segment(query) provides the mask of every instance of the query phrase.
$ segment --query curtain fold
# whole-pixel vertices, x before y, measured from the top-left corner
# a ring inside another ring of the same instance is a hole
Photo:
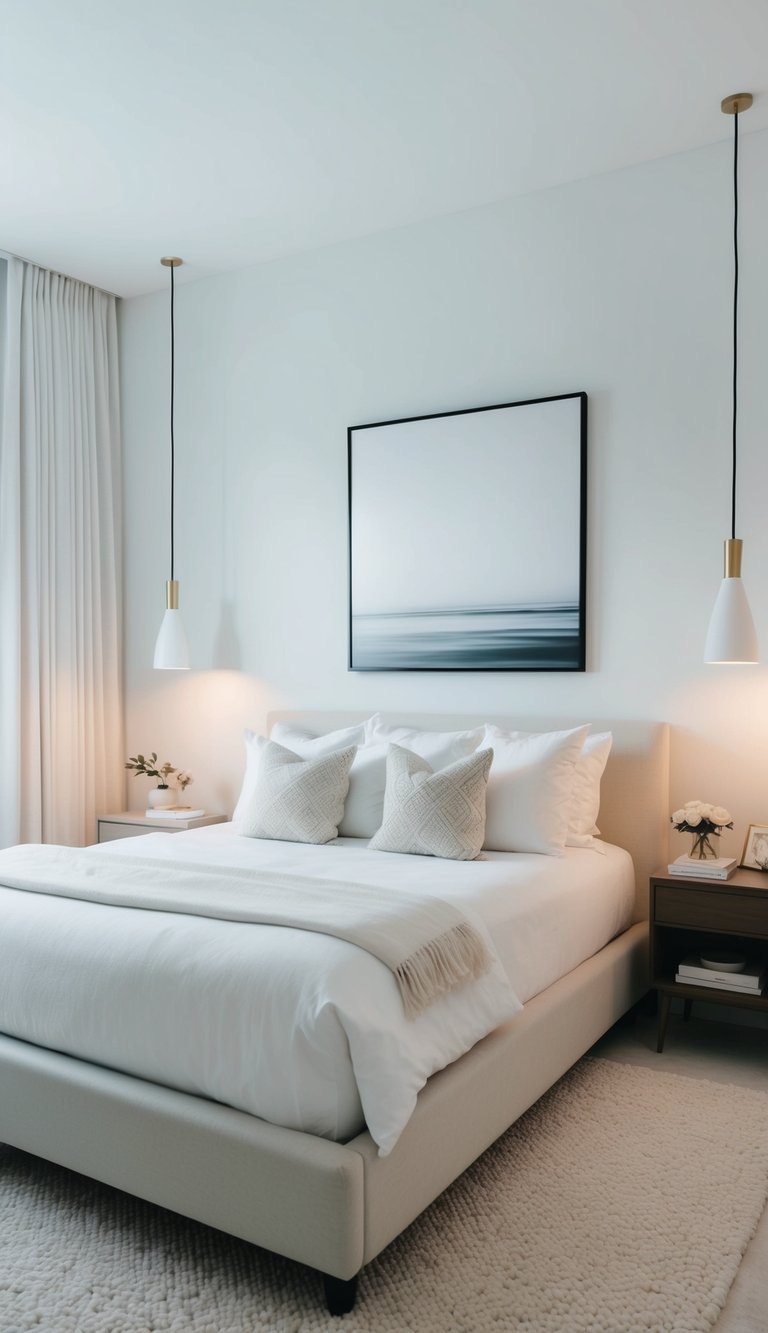
[[[0,286],[0,809],[0,845],[35,840],[80,845],[94,841],[96,815],[122,807],[123,773],[120,656],[121,525],[118,366],[115,298],[79,282],[11,258],[0,262],[5,280]]]

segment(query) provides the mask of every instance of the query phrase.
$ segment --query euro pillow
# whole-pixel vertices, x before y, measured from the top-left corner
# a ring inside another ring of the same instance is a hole
[[[354,745],[358,747],[365,743],[367,721],[318,735],[290,722],[277,721],[273,724],[270,734],[270,739],[292,750],[305,758],[319,757]]]
[[[472,860],[481,854],[485,825],[486,786],[493,756],[490,749],[478,752],[436,771],[420,756],[396,744],[391,744],[387,753],[386,768],[386,786],[382,825],[369,844],[370,849],[387,852],[426,855],[456,860]]]
[[[599,831],[596,824],[599,810],[601,781],[612,746],[612,732],[588,734],[574,770],[572,803],[566,845],[576,847],[594,847]]]
[[[473,729],[448,732],[422,730],[404,725],[395,725],[384,723],[379,714],[374,714],[366,724],[366,745],[386,746],[393,744],[409,749],[428,761],[435,768],[442,768],[458,759],[475,752],[483,740],[485,727],[481,725]]]
[[[337,836],[349,783],[349,774],[356,750],[354,746],[318,758],[305,760],[290,750],[270,740],[256,738],[262,743],[254,747],[256,761],[247,801],[234,822],[236,832],[249,837],[318,844],[327,843]]]
[[[484,847],[489,850],[527,852],[561,856],[566,843],[571,815],[575,767],[590,727],[584,726],[566,731],[538,733],[506,732],[488,723],[485,729],[484,744],[493,748],[493,765],[488,785],[486,823]]]

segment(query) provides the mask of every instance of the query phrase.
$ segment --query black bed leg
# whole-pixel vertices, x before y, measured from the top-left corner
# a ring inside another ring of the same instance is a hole
[[[323,1274],[325,1296],[328,1312],[333,1316],[341,1316],[351,1311],[355,1303],[357,1293],[358,1275],[346,1281],[330,1275]]]

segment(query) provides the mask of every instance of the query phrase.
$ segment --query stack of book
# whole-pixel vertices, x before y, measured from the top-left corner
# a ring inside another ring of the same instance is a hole
[[[762,995],[766,981],[766,971],[763,964],[753,962],[745,964],[744,969],[736,972],[703,965],[701,956],[688,956],[680,964],[675,978],[676,982],[746,995],[758,996]]]
[[[726,880],[737,870],[737,864],[734,858],[725,858],[703,859],[693,858],[687,855],[682,855],[667,866],[669,874],[697,878],[719,880]]]
[[[169,819],[188,820],[204,816],[206,812],[202,809],[194,809],[190,807],[159,807],[155,808],[148,808],[146,811],[146,817],[161,819]]]

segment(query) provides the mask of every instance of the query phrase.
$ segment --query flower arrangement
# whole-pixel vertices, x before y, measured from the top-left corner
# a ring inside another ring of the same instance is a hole
[[[701,859],[717,856],[716,849],[709,840],[712,835],[720,837],[723,828],[733,828],[732,816],[725,808],[698,801],[690,801],[671,815],[671,822],[677,831],[688,832],[693,835],[693,843],[690,855]]]
[[[130,758],[125,764],[125,769],[134,771],[136,775],[145,775],[151,778],[156,778],[158,788],[167,789],[170,785],[169,778],[175,775],[175,784],[184,792],[186,788],[193,780],[190,774],[175,768],[169,761],[159,765],[157,753],[153,753],[147,757],[141,754]]]

